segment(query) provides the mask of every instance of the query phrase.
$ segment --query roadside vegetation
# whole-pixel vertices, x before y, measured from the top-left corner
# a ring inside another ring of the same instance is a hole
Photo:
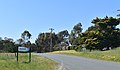
[[[41,52],[39,53],[47,52],[51,52],[61,50],[73,50],[71,49],[78,51],[82,49],[80,48],[84,48],[83,47],[90,51],[95,50],[100,50],[100,51],[113,49],[119,47],[120,45],[120,29],[117,27],[120,23],[120,18],[114,17],[104,16],[106,17],[102,18],[97,17],[91,20],[92,26],[88,27],[88,29],[83,32],[83,28],[82,27],[84,24],[80,22],[73,26],[73,27],[71,31],[72,32],[68,32],[68,30],[63,30],[57,33],[53,32],[54,29],[52,28],[49,29],[52,31],[48,32],[45,32],[38,34],[38,36],[35,41],[35,43],[31,43],[30,40],[32,36],[32,35],[29,31],[25,30],[22,34],[21,32],[21,38],[20,38],[15,41],[11,38],[7,38],[7,37],[4,38],[0,37],[0,52],[7,52],[12,53],[16,52],[18,46],[22,46],[30,48],[32,52]]]
[[[33,55],[32,58],[32,59],[31,63],[28,63],[28,55],[29,54],[25,53],[20,54],[19,52],[19,62],[16,61],[16,58],[14,54],[12,53],[13,54],[9,53],[0,53],[0,70],[54,70],[57,63],[52,60],[42,57]]]
[[[95,50],[90,52],[89,50],[78,52],[74,51],[76,50],[71,50],[59,51],[51,52],[54,54],[65,54],[69,55],[80,56],[89,58],[93,58],[103,60],[112,61],[116,62],[120,62],[120,48],[117,48],[112,50],[106,51],[101,51]]]
[[[100,59],[105,60],[120,62],[120,48],[118,48],[120,45],[120,28],[116,27],[120,24],[120,17],[111,17],[105,16],[107,17],[101,18],[97,17],[90,22],[93,24],[93,25],[89,27],[88,28],[87,30],[83,32],[82,29],[83,31],[82,24],[84,24],[80,22],[73,26],[73,27],[70,33],[69,34],[68,30],[63,30],[57,33],[53,32],[54,29],[52,28],[49,29],[52,31],[48,32],[44,32],[39,34],[35,41],[35,43],[31,43],[31,39],[32,35],[29,31],[26,30],[22,33],[20,38],[14,41],[12,38],[5,37],[5,38],[0,37],[0,69],[5,70],[41,70],[39,69],[46,70],[53,70],[56,64],[55,62],[45,58],[41,57],[33,56],[32,62],[31,63],[21,62],[17,63],[15,57],[7,57],[13,55],[7,53],[16,53],[18,49],[18,47],[24,47],[31,48],[31,52],[35,52],[40,53],[50,52],[64,54],[74,55]],[[24,57],[19,57],[23,62],[27,57],[28,56],[20,55]],[[69,51],[61,51],[63,50],[71,50]],[[54,52],[54,51],[58,51],[59,52]],[[85,49],[84,50],[84,51],[81,50]],[[87,52],[86,50],[87,48]],[[6,56],[5,54],[6,52]],[[96,50],[98,51],[95,51]]]

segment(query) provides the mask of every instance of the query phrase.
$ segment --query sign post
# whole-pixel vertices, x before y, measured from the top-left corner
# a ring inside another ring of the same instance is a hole
[[[29,54],[29,62],[31,62],[31,49],[30,47]]]
[[[18,47],[17,48],[17,63],[18,61],[18,52],[24,53],[28,53],[29,51],[29,64],[31,61],[31,48],[29,48],[20,46]]]
[[[17,63],[18,61],[18,46],[17,48]]]

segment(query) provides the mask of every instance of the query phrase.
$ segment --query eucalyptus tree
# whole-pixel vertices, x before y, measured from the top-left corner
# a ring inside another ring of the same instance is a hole
[[[82,30],[82,23],[80,23],[76,24],[73,28],[73,30],[72,30],[75,35],[75,37],[77,37],[81,34]]]
[[[59,43],[62,42],[67,42],[67,40],[69,36],[69,34],[67,30],[62,30],[64,31],[61,31],[57,34],[59,42]]]
[[[21,35],[21,38],[26,42],[28,42],[30,39],[32,35],[31,35],[29,31],[25,30]]]
[[[58,46],[59,50],[62,50],[62,48],[66,48],[69,44],[69,32],[66,30],[62,30],[64,31],[60,31],[57,35],[58,39]],[[64,45],[63,46],[63,44],[64,44]]]
[[[80,23],[76,24],[73,28],[73,29],[70,34],[69,36],[69,40],[71,44],[72,45],[78,45],[78,37],[80,37],[82,33],[82,23]]]
[[[21,35],[21,39],[24,41],[23,45],[26,46],[30,45],[31,44],[30,39],[32,35],[31,34],[29,31],[25,30]]]
[[[50,51],[51,38],[51,33],[40,33],[38,36],[38,37],[35,42],[38,48],[38,52],[50,52],[51,50]],[[53,38],[52,43],[52,47],[54,51],[54,46],[58,43],[58,39],[56,34],[54,33],[52,33],[52,40]]]
[[[24,43],[24,41],[21,37],[20,39],[16,39],[18,40],[14,43],[20,45],[22,46]]]
[[[6,37],[0,41],[2,43],[0,43],[2,47],[2,49],[0,50],[7,52],[15,52],[15,48],[16,48],[14,45],[13,39],[11,38]]]

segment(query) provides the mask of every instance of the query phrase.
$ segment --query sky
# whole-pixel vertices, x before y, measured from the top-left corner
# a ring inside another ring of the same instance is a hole
[[[21,38],[21,33],[26,30],[28,30],[32,35],[31,42],[34,42],[40,33],[46,32],[50,32],[49,28],[53,28],[55,30],[52,32],[56,32],[57,33],[63,30],[68,30],[70,34],[71,29],[72,31],[73,26],[80,22],[82,23],[83,32],[89,27],[93,25],[91,22],[91,20],[97,17],[103,18],[106,16],[111,16],[116,17],[116,16],[119,12],[116,10],[120,9],[120,0],[0,0],[0,37],[5,38],[3,37],[13,38],[14,40],[15,41],[20,38]],[[120,26],[117,27],[120,28]]]

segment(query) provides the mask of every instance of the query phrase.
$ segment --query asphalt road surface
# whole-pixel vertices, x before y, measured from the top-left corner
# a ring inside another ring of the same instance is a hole
[[[120,70],[120,63],[118,63],[106,61],[94,59],[81,57],[76,56],[72,56],[60,54],[36,54],[38,55],[49,58],[55,60],[59,62],[69,70]]]

